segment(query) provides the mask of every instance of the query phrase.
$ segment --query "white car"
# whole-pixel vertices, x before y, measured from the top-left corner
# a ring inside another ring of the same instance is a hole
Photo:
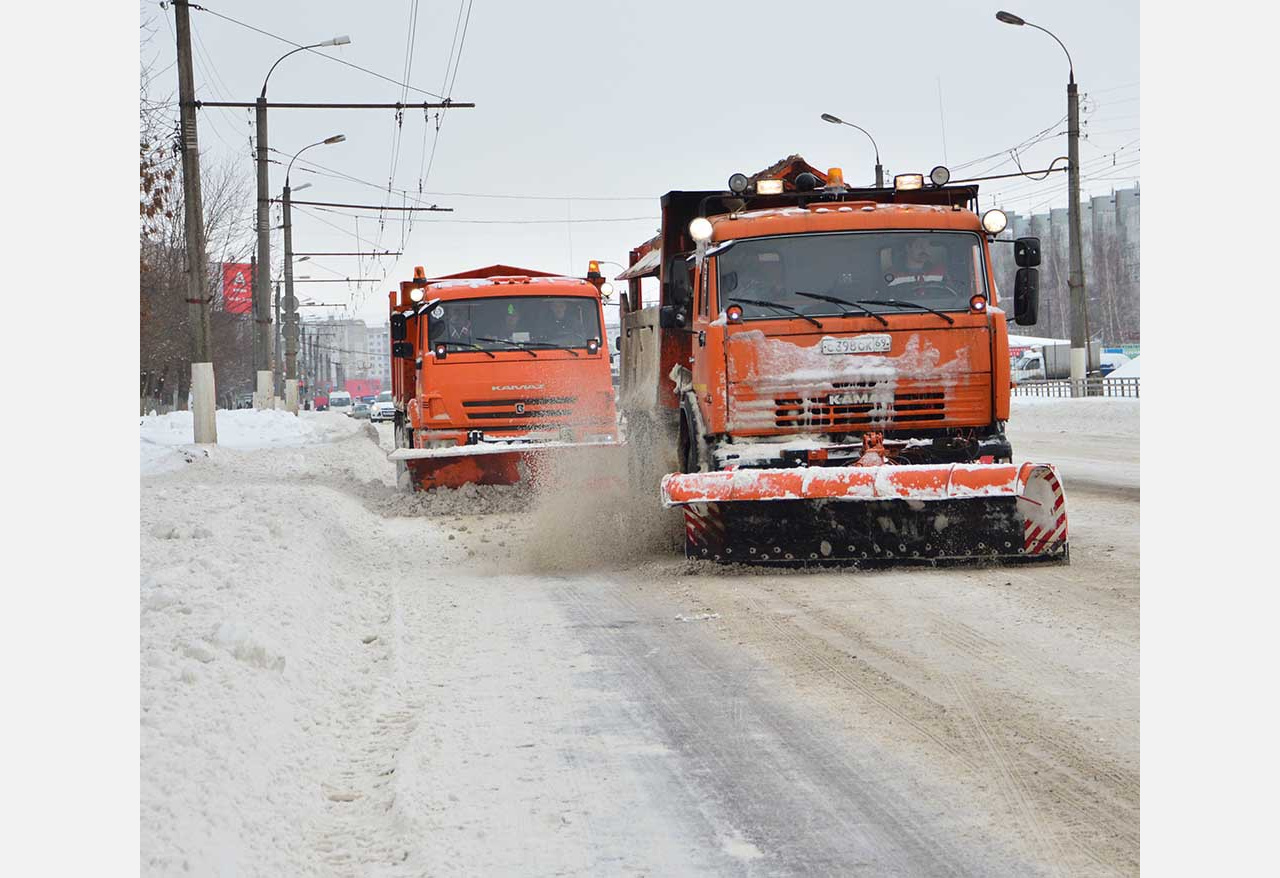
[[[370,404],[369,415],[370,422],[377,422],[389,420],[393,420],[395,415],[395,406],[391,391],[380,392],[374,402]]]

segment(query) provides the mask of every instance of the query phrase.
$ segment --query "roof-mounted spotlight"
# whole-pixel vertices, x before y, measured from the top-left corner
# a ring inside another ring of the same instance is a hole
[[[816,175],[810,172],[803,172],[796,177],[795,186],[798,191],[812,191],[817,188],[819,181]]]
[[[749,183],[747,176],[741,173],[734,173],[728,180],[728,189],[735,194],[741,195],[747,190]]]
[[[930,173],[930,179],[934,186],[940,187],[946,185],[949,181],[951,177],[949,169],[944,166],[940,165],[933,168]]]
[[[689,224],[689,232],[692,239],[698,243],[705,243],[711,239],[713,232],[713,227],[710,221],[704,217],[697,217]]]
[[[894,190],[901,191],[915,190],[923,188],[923,175],[916,173],[914,174],[902,174],[894,176]]]
[[[986,232],[992,235],[997,235],[1005,229],[1007,225],[1007,216],[1001,209],[991,209],[983,214],[981,222],[983,227]]]
[[[780,179],[764,179],[758,181],[756,187],[757,194],[762,195],[778,195],[783,193],[783,181]]]

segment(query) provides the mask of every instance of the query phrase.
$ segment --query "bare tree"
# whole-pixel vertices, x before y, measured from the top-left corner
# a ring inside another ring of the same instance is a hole
[[[181,160],[176,148],[177,108],[170,96],[161,100],[153,97],[157,81],[152,64],[143,59],[140,80],[140,393],[145,405],[163,405],[166,401],[185,409],[190,372],[190,356],[185,278],[185,240],[183,204],[176,189]],[[202,156],[204,226],[210,262],[208,268],[211,291],[221,289],[220,263],[246,261],[253,247],[252,211],[254,203],[248,176],[233,160],[211,161]],[[229,314],[216,308],[211,315],[217,386],[222,389],[224,404],[237,388],[251,386],[252,315]],[[144,50],[154,32],[144,23],[142,39]]]

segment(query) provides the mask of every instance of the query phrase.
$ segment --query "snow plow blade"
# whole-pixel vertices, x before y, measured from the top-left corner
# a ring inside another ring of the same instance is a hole
[[[403,464],[413,491],[423,491],[441,487],[457,488],[467,484],[490,485],[513,485],[523,482],[536,482],[541,478],[588,473],[586,484],[613,478],[612,474],[624,471],[624,463],[620,454],[621,444],[616,442],[544,442],[540,443],[487,443],[427,449],[399,448],[389,453],[389,459]]]
[[[663,503],[685,509],[686,556],[728,563],[795,564],[837,562],[869,566],[892,564],[999,561],[1068,561],[1067,518],[1063,485],[1051,465],[1025,463],[826,467],[740,470],[667,475],[662,482]]]

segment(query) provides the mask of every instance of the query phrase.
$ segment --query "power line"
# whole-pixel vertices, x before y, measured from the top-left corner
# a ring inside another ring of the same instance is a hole
[[[344,60],[336,56],[320,52],[287,39],[208,8],[194,3],[188,3],[189,8],[205,12],[297,48],[304,49],[310,53],[361,71],[365,73],[407,89],[438,98],[443,96],[396,80],[376,72]]]

